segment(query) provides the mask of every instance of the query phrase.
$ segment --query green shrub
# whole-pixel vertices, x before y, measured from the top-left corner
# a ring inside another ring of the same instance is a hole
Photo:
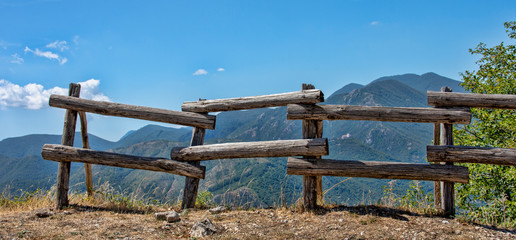
[[[394,192],[395,186],[396,181],[394,180],[389,182],[389,185],[383,187],[384,191],[384,195],[380,201],[380,204],[390,207],[402,208],[410,211],[414,211],[422,213],[434,213],[434,198],[432,193],[425,193],[422,189],[420,181],[412,181],[409,186],[409,188],[404,195],[399,195]]]
[[[214,205],[213,196],[213,195],[211,192],[207,191],[201,191],[203,192],[199,192],[197,197],[195,205],[200,208],[206,208]]]

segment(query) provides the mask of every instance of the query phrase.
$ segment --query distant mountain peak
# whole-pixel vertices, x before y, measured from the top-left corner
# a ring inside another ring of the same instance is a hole
[[[395,79],[386,79],[384,80],[378,81],[374,81],[365,86],[364,88],[368,88],[380,86],[381,87],[391,85],[405,85],[405,87],[410,87]]]
[[[360,84],[354,83],[350,83],[341,88],[329,96],[325,101],[325,102],[330,103],[338,101],[338,99],[343,97],[345,95],[357,89],[360,89],[364,87],[365,86]]]
[[[396,80],[404,84],[421,92],[426,94],[426,91],[430,90],[433,91],[440,91],[441,87],[446,86],[451,87],[454,92],[464,92],[464,89],[460,86],[460,82],[437,74],[433,72],[428,72],[421,75],[419,75],[412,73],[390,76],[382,77],[375,80],[372,82],[377,82],[391,79]]]
[[[359,89],[364,87],[364,85],[359,84],[355,83],[352,83],[348,84],[343,87],[332,94],[345,94],[349,93],[354,90]]]
[[[433,72],[428,72],[423,74],[422,73],[421,77],[435,77],[433,76],[443,77]]]

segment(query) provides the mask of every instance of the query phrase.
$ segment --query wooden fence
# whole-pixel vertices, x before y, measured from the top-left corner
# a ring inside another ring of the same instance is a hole
[[[515,153],[515,149],[492,148],[488,148],[461,146],[454,146],[453,140],[452,125],[448,124],[441,124],[441,146],[427,146],[427,161],[437,163],[443,162],[447,165],[453,165],[454,162],[467,163],[475,163],[505,165],[512,165],[511,162],[516,162]],[[505,109],[516,109],[516,95],[492,94],[453,93],[445,87],[443,87],[440,92],[428,91],[427,96],[428,104],[437,107],[453,107],[482,108]],[[454,200],[454,190],[453,183],[444,182],[441,186],[442,205],[446,215],[454,215],[455,211]],[[439,196],[439,191],[435,190],[436,201],[440,200]],[[437,128],[434,128],[434,135],[438,133]]]
[[[466,167],[454,166],[452,162],[469,162],[510,165],[516,165],[516,149],[481,148],[453,146],[453,124],[468,124],[471,120],[470,107],[483,107],[516,109],[516,96],[455,93],[444,87],[441,92],[428,92],[428,102],[434,108],[382,107],[338,105],[316,105],[324,101],[324,94],[309,84],[303,84],[301,91],[288,93],[227,99],[205,100],[183,103],[182,112],[123,104],[80,99],[80,85],[70,84],[69,96],[52,95],[49,100],[50,106],[67,109],[61,145],[43,145],[42,158],[59,162],[56,206],[60,209],[68,204],[68,189],[70,169],[70,162],[85,162],[87,188],[89,194],[92,188],[90,164],[95,164],[165,172],[186,176],[182,208],[192,208],[195,204],[199,182],[205,175],[205,169],[199,161],[219,159],[263,157],[288,157],[287,174],[303,175],[303,201],[305,209],[314,209],[322,200],[322,176],[339,176],[436,181],[435,187],[436,205],[448,215],[454,215],[454,199],[453,182],[468,183],[469,173]],[[428,161],[445,164],[422,164],[391,162],[355,161],[320,159],[324,155],[328,155],[328,140],[323,138],[323,120],[357,120],[434,123],[434,144],[443,146],[427,146]],[[174,148],[171,152],[171,159],[150,158],[89,150],[85,112],[114,116],[134,118],[176,124],[193,127],[190,147]],[[215,129],[216,116],[206,114],[213,112],[272,107],[287,106],[287,120],[302,120],[302,139],[253,142],[245,142],[204,145],[205,129]],[[78,113],[81,118],[81,130],[83,141],[83,148],[72,147]]]
[[[467,183],[469,178],[468,168],[458,166],[417,164],[407,164],[396,162],[380,162],[358,161],[300,159],[289,158],[287,165],[287,174],[322,176],[339,176],[396,179],[424,180],[443,181],[447,184],[454,182]],[[288,104],[287,119],[292,120],[304,119],[315,120],[359,120],[405,122],[414,122],[442,124],[448,126],[452,124],[468,124],[471,120],[471,111],[467,108],[423,108],[356,106],[342,105],[314,105]],[[448,194],[444,194],[446,203],[452,202],[452,205],[441,206],[445,212],[451,214],[454,207],[453,201]],[[314,201],[305,195],[305,207],[315,205]],[[446,134],[453,134],[449,130]]]
[[[65,116],[62,141],[60,145],[47,144],[43,146],[42,155],[45,160],[59,161],[56,208],[61,209],[68,204],[68,197],[70,166],[70,162],[81,162],[85,164],[88,194],[92,194],[91,177],[91,168],[89,164],[97,164],[110,166],[166,172],[179,175],[186,176],[182,208],[194,208],[199,181],[205,177],[205,167],[200,165],[200,161],[227,158],[272,157],[280,157],[310,155],[328,155],[328,140],[320,138],[312,138],[308,139],[216,144],[203,146],[205,129],[215,129],[216,117],[205,113],[282,106],[293,103],[316,103],[324,101],[324,96],[320,90],[313,89],[296,92],[251,97],[193,102],[185,102],[182,107],[183,112],[162,109],[99,101],[80,99],[80,85],[71,83],[68,96],[50,95],[49,106],[67,109]],[[87,134],[86,112],[114,116],[140,119],[194,127],[190,147],[184,148],[174,148],[171,153],[171,159],[150,158],[90,150]],[[73,145],[78,113],[81,117],[81,135],[83,139],[83,148],[74,148]]]

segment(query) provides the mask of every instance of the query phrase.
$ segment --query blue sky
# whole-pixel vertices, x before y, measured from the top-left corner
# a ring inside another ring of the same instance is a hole
[[[63,93],[70,82],[84,82],[87,86],[83,91],[85,97],[123,103],[179,110],[182,101],[193,101],[199,98],[214,99],[279,93],[299,90],[302,82],[312,83],[328,95],[351,82],[365,84],[379,77],[408,73],[422,74],[430,71],[460,81],[459,72],[476,69],[475,58],[467,50],[482,42],[492,45],[508,40],[502,23],[516,19],[516,1],[229,1],[51,1],[0,0],[0,139],[35,133],[61,134],[63,124],[64,110],[49,108],[46,99],[50,93]],[[90,132],[110,140],[117,140],[129,130],[137,129],[152,122],[90,115]]]

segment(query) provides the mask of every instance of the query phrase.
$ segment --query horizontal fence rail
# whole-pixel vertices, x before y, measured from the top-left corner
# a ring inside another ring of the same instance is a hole
[[[131,118],[154,121],[159,122],[211,129],[215,129],[216,116],[198,113],[184,112],[162,109],[123,104],[83,99],[73,97],[58,95],[51,95],[49,101],[50,106],[78,111],[95,113],[105,115]]]
[[[47,160],[58,161],[78,162],[118,167],[148,170],[164,172],[190,177],[204,179],[205,175],[205,167],[201,166],[194,166],[188,163],[175,161],[168,159],[145,157],[136,156],[107,152],[97,151],[88,149],[72,147],[54,144],[45,144],[42,149],[42,157]]]
[[[320,120],[359,120],[380,121],[403,122],[410,122],[433,123],[437,122],[455,124],[467,124],[471,122],[471,112],[468,108],[454,109],[432,108],[402,107],[388,107],[366,106],[342,105],[316,105],[294,104],[289,104],[287,112],[287,120],[301,120],[305,119]]]
[[[213,112],[228,111],[248,109],[272,107],[285,106],[288,104],[297,103],[311,104],[325,101],[324,100],[324,95],[319,89],[312,89],[303,91],[257,96],[225,99],[209,100],[205,100],[193,102],[184,102],[182,105],[182,111],[191,112]]]
[[[332,176],[359,177],[368,178],[393,179],[423,180],[434,181],[443,181],[465,183],[469,182],[469,173],[468,168],[460,166],[429,164],[418,164],[410,163],[388,162],[366,161],[336,160],[324,159],[304,159],[289,157],[287,165],[287,174],[292,175],[306,175],[319,176],[317,175]]]
[[[516,109],[516,95],[498,94],[483,94],[463,93],[441,92],[427,91],[427,100],[429,105],[444,107],[464,107],[483,108],[506,109]]]
[[[180,148],[173,148],[171,152],[171,159],[182,161],[196,161],[222,159],[239,158],[270,157],[283,157],[308,155],[312,156],[317,155],[328,155],[328,142],[326,138],[318,138],[316,139],[282,140],[272,141],[250,142],[227,143],[219,144],[203,145]]]
[[[427,146],[427,161],[432,162],[447,162],[470,163],[474,163],[491,164],[512,166],[516,166],[516,149],[500,148],[479,147],[461,146],[456,146],[442,145],[440,146]]]

